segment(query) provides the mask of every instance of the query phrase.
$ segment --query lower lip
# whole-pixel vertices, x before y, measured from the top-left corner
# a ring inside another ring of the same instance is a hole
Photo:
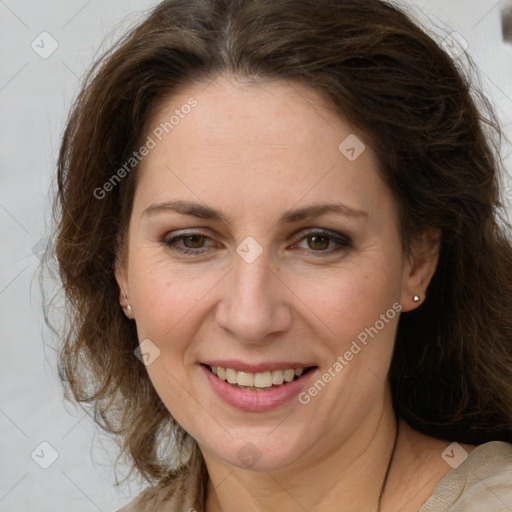
[[[261,412],[273,410],[285,404],[290,401],[300,393],[313,373],[315,373],[316,368],[310,370],[299,378],[293,381],[271,389],[267,391],[250,391],[237,388],[222,380],[216,376],[205,366],[201,364],[201,368],[214,391],[224,402],[236,408],[247,411],[256,412]]]

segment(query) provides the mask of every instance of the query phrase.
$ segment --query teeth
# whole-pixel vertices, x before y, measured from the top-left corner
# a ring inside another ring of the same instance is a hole
[[[294,369],[288,369],[284,371],[284,379],[286,382],[290,382],[294,380],[295,374]]]
[[[268,371],[264,372],[254,374],[254,386],[258,388],[270,388],[272,385],[272,372]]]
[[[270,388],[273,386],[278,386],[284,383],[292,382],[295,378],[299,378],[304,372],[304,368],[269,371],[254,373],[234,370],[234,369],[214,366],[210,366],[212,373],[220,379],[244,389],[252,390]]]
[[[230,368],[226,368],[226,378],[228,383],[233,384],[237,384],[237,373],[239,373],[235,370]]]
[[[243,386],[254,386],[255,376],[253,373],[238,371],[237,374],[237,381],[238,385]]]
[[[277,370],[272,372],[272,383],[275,385],[279,385],[283,384],[284,380],[284,371],[282,370]]]

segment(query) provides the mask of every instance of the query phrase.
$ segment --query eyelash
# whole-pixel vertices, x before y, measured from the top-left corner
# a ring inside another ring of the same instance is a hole
[[[330,242],[335,242],[338,246],[327,250],[320,250],[316,251],[311,249],[308,251],[317,257],[326,257],[347,249],[352,247],[352,242],[350,238],[340,233],[319,229],[305,233],[294,246],[304,240],[317,236],[328,238]],[[178,241],[195,236],[205,237],[208,240],[212,240],[209,236],[201,232],[189,232],[167,239],[161,240],[164,245],[172,250],[184,255],[199,255],[208,251],[208,248],[202,247],[197,249],[193,249],[180,247],[175,243]],[[300,249],[307,251],[309,249]]]

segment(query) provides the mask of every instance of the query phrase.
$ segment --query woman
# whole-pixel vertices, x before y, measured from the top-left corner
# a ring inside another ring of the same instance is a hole
[[[107,431],[118,435],[134,469],[153,484],[122,511],[416,511],[512,511],[512,254],[508,226],[499,221],[499,160],[492,137],[500,131],[485,101],[477,108],[466,78],[449,56],[399,9],[379,0],[166,0],[95,66],[78,98],[65,131],[59,161],[57,257],[69,308],[69,326],[61,354],[61,376],[76,401],[92,405],[97,422]]]

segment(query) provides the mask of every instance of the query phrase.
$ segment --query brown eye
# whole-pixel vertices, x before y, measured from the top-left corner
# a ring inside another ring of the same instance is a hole
[[[301,249],[306,251],[310,254],[318,257],[325,256],[323,257],[333,256],[338,253],[342,253],[352,248],[352,242],[350,238],[343,234],[337,232],[324,230],[309,231],[302,236],[299,243],[292,247],[292,249]]]
[[[187,248],[191,249],[195,249],[204,247],[207,237],[203,235],[197,234],[193,234],[195,235],[191,235],[182,237],[183,245]]]
[[[320,235],[315,235],[307,237],[307,243],[309,248],[313,250],[325,250],[329,248],[330,238],[326,236]]]
[[[195,233],[187,233],[168,239],[161,240],[165,246],[179,253],[190,255],[198,255],[206,252],[212,249],[212,241],[208,235],[201,233]]]

